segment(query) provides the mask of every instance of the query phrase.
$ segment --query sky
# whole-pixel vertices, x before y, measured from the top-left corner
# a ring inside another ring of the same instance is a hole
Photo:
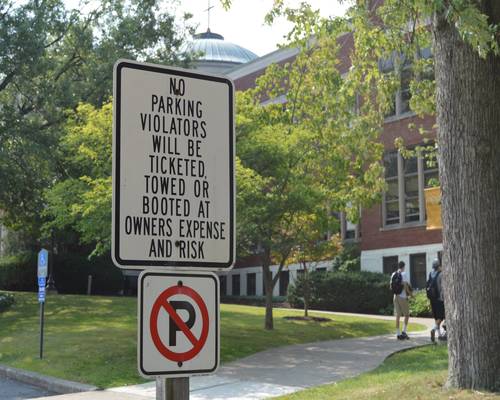
[[[277,49],[277,45],[284,42],[283,36],[291,30],[291,25],[286,21],[282,19],[270,26],[264,25],[264,18],[272,4],[272,0],[232,0],[233,4],[228,11],[224,10],[219,0],[210,0],[212,8],[210,14],[210,30],[223,35],[225,40],[239,45],[250,50],[260,56],[264,55]],[[178,11],[180,17],[185,11],[193,14],[192,23],[198,26],[197,32],[204,32],[207,28],[207,11],[209,0],[178,0],[179,4]],[[338,0],[307,0],[312,7],[320,10],[323,17],[342,15],[346,9],[346,5],[340,5]],[[70,8],[79,8],[79,0],[65,0],[66,5]],[[287,0],[287,5],[296,6],[303,0]]]
[[[231,8],[227,11],[223,9],[219,0],[209,0],[213,8],[210,13],[210,30],[223,35],[225,40],[239,45],[248,49],[261,56],[277,49],[277,45],[283,42],[283,37],[291,28],[287,21],[281,20],[271,26],[264,25],[264,18],[272,4],[272,0],[234,0]],[[180,9],[193,14],[193,22],[199,24],[198,32],[206,31],[207,25],[207,16],[208,0],[180,0]],[[346,5],[339,5],[338,0],[307,0],[312,7],[320,10],[322,17],[342,15],[346,9]],[[288,4],[295,6],[299,4],[300,0],[289,0]]]

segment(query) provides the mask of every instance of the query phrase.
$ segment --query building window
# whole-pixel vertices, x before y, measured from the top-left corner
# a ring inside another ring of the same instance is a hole
[[[402,115],[410,111],[410,101],[411,95],[410,84],[413,77],[413,73],[410,62],[405,62],[399,67],[401,71],[395,71],[393,60],[380,63],[380,68],[383,73],[389,75],[398,76],[399,85],[399,89],[395,92],[391,106],[385,116],[387,118]]]
[[[426,278],[427,280],[426,271],[426,256],[425,252],[420,254],[410,254],[410,280],[412,287],[418,289],[422,289],[426,287]]]
[[[352,240],[356,239],[356,224],[353,223],[347,220],[346,223],[346,227],[345,240]]]
[[[340,236],[342,240],[347,241],[358,241],[360,238],[360,231],[359,224],[356,224],[350,221],[346,218],[346,212],[339,212],[340,232]],[[349,204],[348,207],[352,207]]]
[[[222,275],[218,278],[220,278],[220,295],[221,297],[226,295],[227,293],[227,277],[224,275]]]
[[[424,188],[437,184],[438,172],[436,162],[428,163],[426,154],[416,156],[404,159],[399,152],[394,151],[388,153],[384,156],[385,178],[387,185],[387,191],[384,193],[382,206],[383,224],[385,227],[420,224],[424,224],[426,220],[425,211],[425,205]]]
[[[399,155],[398,152],[390,152],[385,155],[384,159],[385,173],[385,177],[387,184],[387,190],[385,194],[384,205],[385,203],[385,225],[399,224],[400,221],[399,216],[399,197],[398,174],[398,159]]]
[[[235,296],[240,296],[240,275],[238,274],[234,274],[236,275],[232,275],[232,295]]]
[[[400,85],[399,88],[394,95],[392,105],[386,114],[386,118],[404,115],[407,113],[411,112],[410,106],[411,92],[410,87],[412,79],[416,76],[416,79],[421,80],[434,80],[434,71],[432,67],[432,63],[429,63],[430,67],[429,66],[420,72],[416,73],[411,59],[406,59],[403,55],[398,61],[400,65],[396,65],[395,59],[385,60],[381,60],[379,63],[379,68],[382,73],[389,75],[396,75]],[[415,56],[421,60],[428,60],[432,58],[432,54],[430,48],[423,48]]]
[[[389,274],[389,275],[396,271],[398,266],[398,256],[389,256],[387,257],[383,257],[383,273],[385,274]]]
[[[250,296],[255,296],[256,294],[256,273],[248,273],[247,276],[247,295]]]
[[[279,296],[286,296],[289,283],[289,271],[282,271],[280,272],[279,281]]]
[[[439,177],[437,161],[434,160],[430,161],[424,160],[424,184],[425,188],[433,187],[439,185]]]
[[[413,157],[404,160],[404,169],[405,203],[405,222],[420,221],[419,200],[419,193],[418,170],[418,161],[417,157]]]
[[[401,72],[401,87],[399,91],[399,107],[398,114],[403,114],[411,111],[410,108],[410,103],[411,95],[410,84],[413,77],[413,73],[410,66],[405,66]]]

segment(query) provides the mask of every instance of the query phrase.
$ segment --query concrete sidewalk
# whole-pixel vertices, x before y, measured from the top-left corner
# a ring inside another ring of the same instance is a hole
[[[190,378],[190,399],[195,400],[224,399],[257,400],[294,392],[305,388],[339,381],[371,370],[381,364],[386,357],[395,352],[430,343],[428,331],[410,334],[411,340],[399,341],[392,335],[387,335],[364,338],[337,340],[276,348],[261,352],[223,366],[216,375]],[[143,400],[155,398],[155,382],[145,384],[115,388],[103,391],[44,397],[45,400]]]

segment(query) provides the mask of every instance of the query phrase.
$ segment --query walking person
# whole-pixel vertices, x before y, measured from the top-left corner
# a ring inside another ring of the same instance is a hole
[[[442,285],[442,270],[440,261],[436,258],[431,265],[433,269],[430,273],[427,281],[426,290],[427,296],[430,301],[430,303],[435,324],[430,333],[432,342],[435,343],[436,332],[438,335],[438,340],[446,340],[446,329],[441,330],[441,325],[445,317],[445,312]]]
[[[398,264],[398,269],[391,275],[390,286],[394,296],[393,300],[394,306],[394,311],[396,318],[396,334],[398,340],[410,339],[407,333],[409,318],[409,311],[408,296],[412,296],[412,289],[406,272],[405,271],[405,263],[401,260]],[[400,332],[400,319],[402,315],[404,317],[403,328]]]

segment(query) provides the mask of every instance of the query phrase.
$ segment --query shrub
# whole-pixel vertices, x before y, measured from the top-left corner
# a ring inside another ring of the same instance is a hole
[[[432,317],[432,311],[430,306],[430,302],[427,297],[425,290],[415,291],[413,297],[409,301],[410,315],[414,317]]]
[[[109,256],[96,258],[89,261],[86,255],[74,254],[61,254],[53,256],[54,276],[57,290],[61,293],[84,294],[87,290],[88,275],[92,275],[92,294],[117,294],[123,287],[123,277],[121,271],[114,266]],[[0,289],[16,291],[38,291],[37,276],[37,254],[28,253],[4,258],[0,262]]]
[[[357,257],[357,258],[345,261],[339,266],[338,271],[343,272],[357,272],[361,270],[361,266],[360,257]]]
[[[86,255],[78,254],[63,254],[56,256],[55,263],[55,270],[54,274],[56,286],[59,293],[84,294],[87,292],[88,275],[92,275],[92,294],[118,294],[123,288],[123,276],[120,269],[114,266],[109,256],[97,257],[89,260]]]
[[[331,272],[320,274],[311,274],[311,302],[310,307],[316,309],[347,312],[368,313],[378,313],[379,310],[387,308],[392,302],[392,294],[389,288],[388,279],[385,274],[362,271],[360,272]],[[303,302],[299,295],[301,287],[289,287],[289,294],[288,299],[291,305],[295,307],[303,307]]]
[[[302,289],[298,280],[297,279],[294,283],[289,285],[287,291],[287,300],[290,305],[294,308],[298,308],[303,309],[304,307],[304,301],[302,295]]]
[[[347,272],[355,272],[361,270],[360,251],[359,246],[355,244],[346,244],[339,255],[334,258],[332,265],[334,271]]]
[[[230,304],[235,304],[257,306],[265,306],[266,301],[265,296],[221,296],[221,303]],[[272,298],[273,306],[281,305],[286,301],[286,297],[282,296],[274,297]]]
[[[18,291],[35,291],[37,286],[37,256],[32,253],[23,253],[13,256],[5,257],[0,260],[0,289]]]
[[[0,293],[0,312],[2,312],[9,308],[14,302],[14,297],[12,294],[4,293]]]
[[[313,303],[312,304],[311,300],[314,293],[313,290],[314,285],[317,284],[318,280],[321,280],[321,276],[325,275],[326,271],[316,271],[312,270],[307,274],[302,274],[298,275],[293,285],[289,285],[287,292],[287,299],[290,304],[297,308],[305,308],[305,292],[306,284],[309,283],[309,309]]]
[[[394,306],[395,305],[391,304],[386,307],[379,310],[379,314],[384,315],[394,315]]]

